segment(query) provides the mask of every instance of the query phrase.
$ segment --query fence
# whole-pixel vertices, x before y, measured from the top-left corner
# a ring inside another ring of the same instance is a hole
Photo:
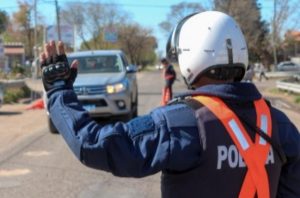
[[[291,92],[300,94],[300,85],[299,83],[285,82],[281,80],[276,82],[276,86],[279,90],[280,89]]]

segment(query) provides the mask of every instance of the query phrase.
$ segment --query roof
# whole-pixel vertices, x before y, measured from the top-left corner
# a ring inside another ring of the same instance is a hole
[[[21,54],[21,55],[25,53],[25,51],[23,43],[16,42],[12,42],[10,43],[4,43],[4,54],[7,55],[16,55]]]
[[[67,54],[68,57],[81,57],[99,55],[113,55],[120,54],[124,53],[120,50],[90,50],[88,51],[82,51],[70,53]]]
[[[290,37],[297,41],[300,41],[300,31],[290,30],[288,31],[287,31],[285,35],[286,37]]]
[[[16,54],[14,55],[19,54],[24,54],[25,52],[24,48],[4,48],[4,54],[6,55],[8,55],[11,54],[9,55]]]

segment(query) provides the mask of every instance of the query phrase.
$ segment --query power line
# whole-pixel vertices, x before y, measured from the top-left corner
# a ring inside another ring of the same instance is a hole
[[[81,4],[79,3],[86,4],[98,4],[98,3],[102,5],[112,6],[114,5],[126,7],[135,7],[152,8],[168,8],[172,7],[170,5],[148,4],[131,4],[115,3],[109,3],[101,2],[101,3],[93,1],[81,1],[67,0],[63,0],[59,2],[66,3],[76,3]],[[51,0],[44,0],[44,2],[51,2]]]
[[[113,3],[100,3],[101,5],[108,6],[114,6],[129,7],[146,8],[163,9],[172,7],[170,5],[166,5],[150,4],[131,4]],[[72,0],[70,1],[67,0],[63,1],[59,1],[64,4],[66,3],[70,3],[89,4],[96,4],[99,2],[89,1],[84,2],[80,1],[76,1]],[[44,0],[39,2],[39,6],[41,4],[54,4],[55,2],[55,0]],[[0,7],[0,11],[1,10],[11,9],[11,10],[19,8],[19,6],[15,5],[17,6],[12,6]]]
[[[0,7],[0,10],[9,9],[14,9],[20,7],[18,6],[7,6],[5,7]]]
[[[61,40],[61,36],[60,25],[60,16],[58,2],[59,1],[55,0],[56,13],[57,23],[57,28],[58,40]]]

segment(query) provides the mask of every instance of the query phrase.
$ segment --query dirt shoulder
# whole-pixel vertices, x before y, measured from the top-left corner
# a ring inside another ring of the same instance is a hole
[[[45,110],[42,109],[26,110],[27,105],[21,104],[10,104],[4,105],[0,108],[0,145],[8,145],[8,147],[4,146],[0,147],[0,153],[7,149],[11,145],[15,144],[23,140],[23,139],[39,130],[45,129],[47,125],[46,114]]]
[[[264,81],[258,82],[260,81],[254,81],[254,82],[263,95],[264,97],[273,99],[273,101],[280,101],[280,103],[276,102],[278,103],[274,106],[276,107],[285,113],[294,124],[295,124],[299,131],[300,131],[300,115],[299,117],[300,111],[300,104],[296,104],[294,100],[295,100],[295,96],[286,92],[284,92],[276,91],[276,79],[269,79],[271,80]]]
[[[0,153],[4,151],[5,149],[9,149],[9,145],[12,145],[16,144],[32,134],[36,133],[38,131],[43,130],[47,128],[47,119],[46,113],[44,109],[26,110],[26,107],[28,107],[28,104],[7,104],[0,107],[0,145],[8,145],[0,147]],[[276,86],[276,80],[267,80],[269,81],[258,82],[256,81],[255,83],[265,97],[281,98],[283,100],[289,102],[287,103],[293,107],[290,109],[282,109],[297,126],[300,130],[300,115],[299,117],[300,109],[300,105],[295,104],[291,95],[287,93],[276,92],[272,91]]]
[[[293,106],[294,110],[299,112],[300,114],[300,106],[299,102],[298,105],[295,101],[296,96],[293,94],[288,92],[282,91],[276,89],[276,79],[272,79],[270,80],[261,82],[257,81],[255,81],[255,83],[260,90],[264,97],[269,97],[278,98],[288,103],[289,103],[289,105]]]

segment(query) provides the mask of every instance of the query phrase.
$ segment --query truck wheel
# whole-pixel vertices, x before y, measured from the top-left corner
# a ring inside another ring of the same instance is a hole
[[[50,132],[54,134],[58,134],[58,131],[54,125],[51,119],[48,117],[48,127]]]
[[[131,105],[131,109],[130,113],[126,114],[127,115],[122,116],[122,121],[128,122],[129,121],[134,118],[138,116],[138,98],[137,95],[134,102],[133,99]]]
[[[131,117],[134,118],[138,116],[138,98],[137,94],[135,100],[132,104],[132,108]]]

